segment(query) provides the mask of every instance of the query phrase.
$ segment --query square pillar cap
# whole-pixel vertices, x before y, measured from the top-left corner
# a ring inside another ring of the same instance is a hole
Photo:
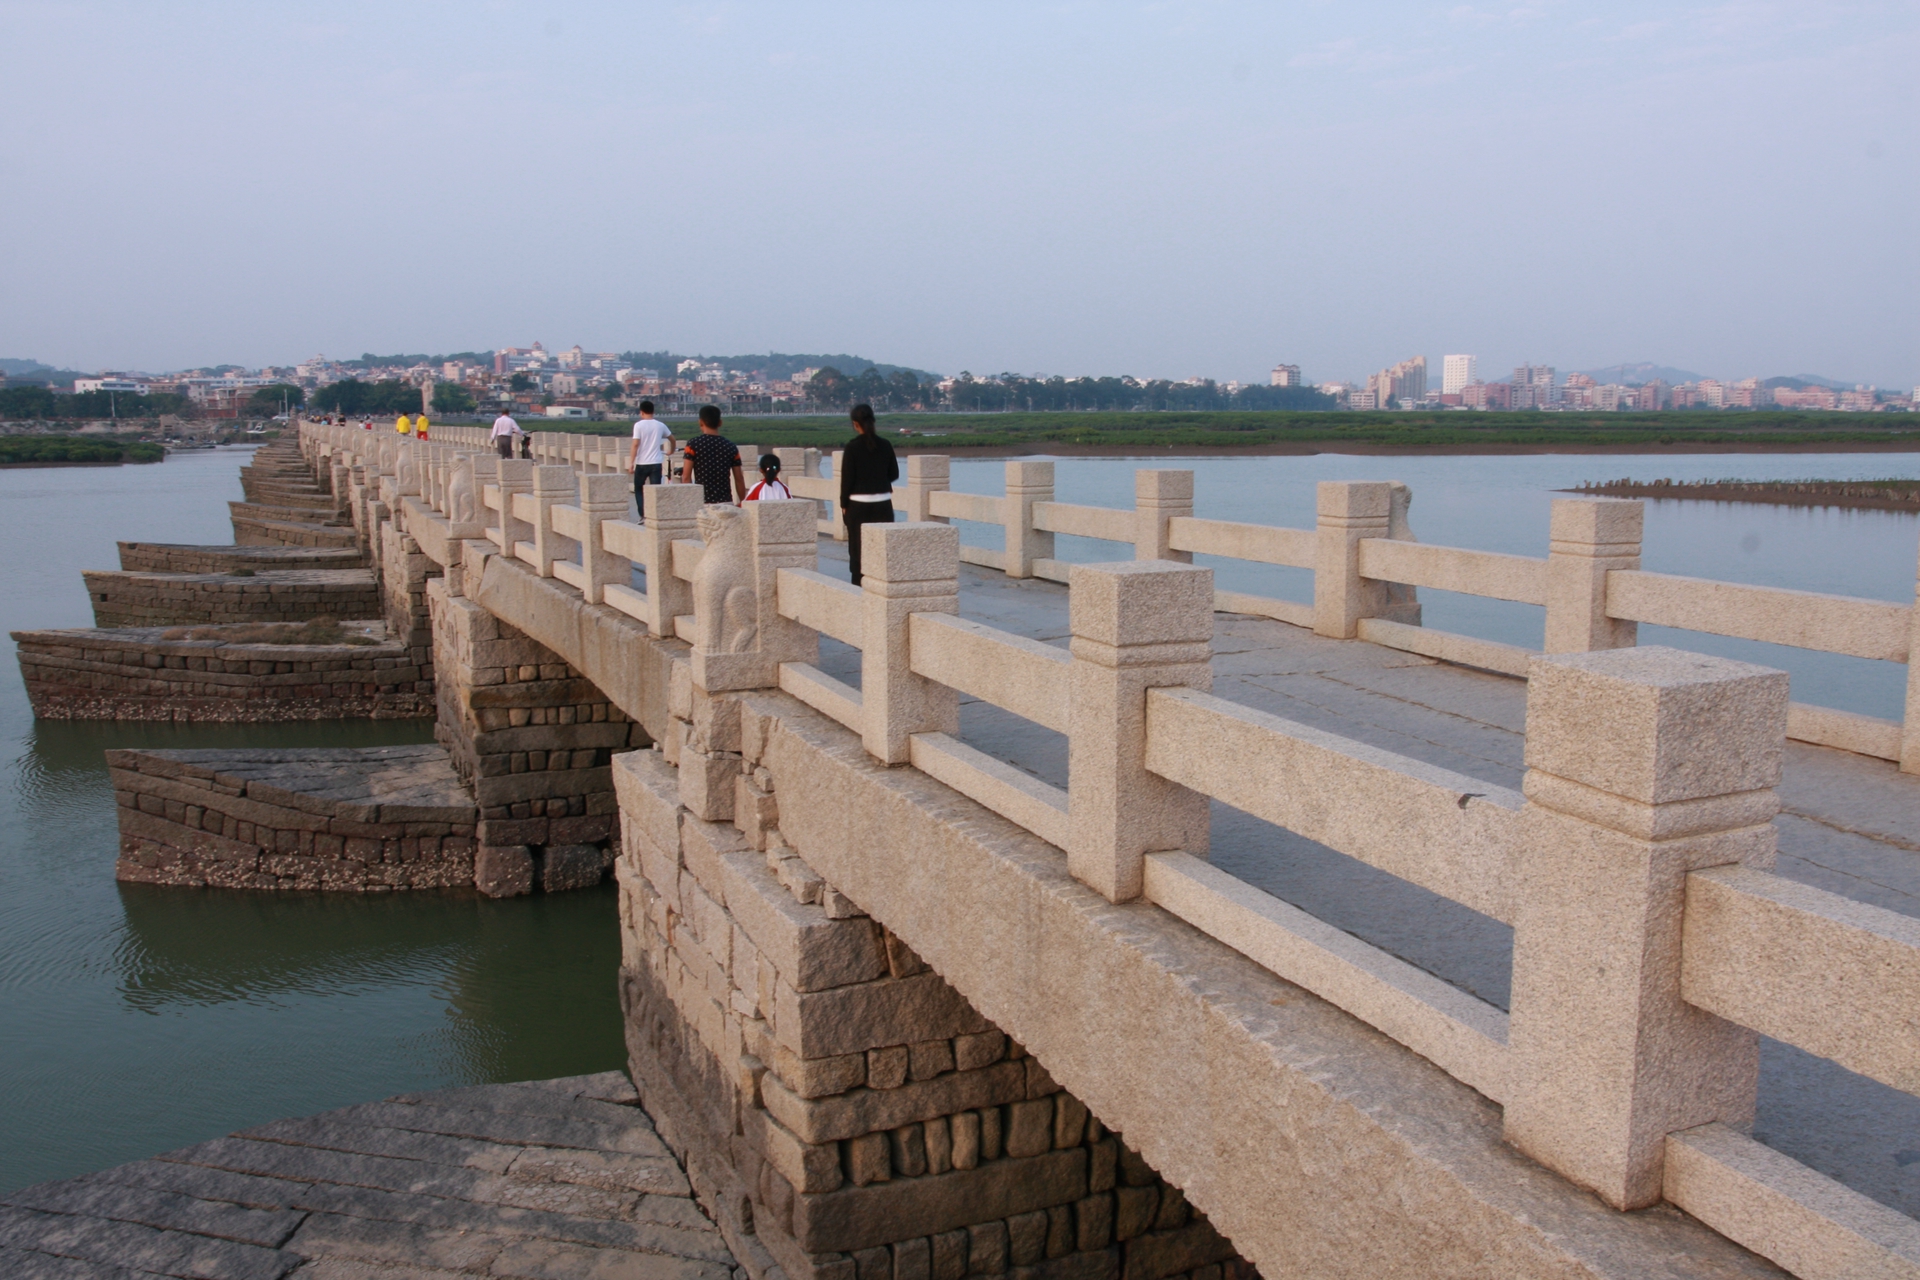
[[[1560,655],[1535,655],[1530,661],[1525,755],[1528,767],[1644,804],[1662,804],[1736,794],[1775,787],[1780,779],[1786,729],[1788,674],[1753,664],[1658,646]]]
[[[862,570],[864,576],[885,583],[926,582],[957,583],[959,560],[958,530],[951,525],[934,522],[903,522],[887,524],[869,524],[862,527]]]
[[[1210,642],[1213,634],[1213,581],[1211,569],[1161,560],[1072,565],[1069,570],[1071,632],[1073,636],[1117,647],[1152,644]]]

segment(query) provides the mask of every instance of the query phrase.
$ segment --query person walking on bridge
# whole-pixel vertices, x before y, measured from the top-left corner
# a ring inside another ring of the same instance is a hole
[[[640,417],[633,425],[629,467],[633,474],[636,508],[641,524],[645,521],[644,487],[650,484],[657,485],[662,482],[663,470],[671,440],[669,429],[654,416],[654,402],[644,399],[639,405]]]
[[[411,433],[411,420],[407,414],[403,413],[397,417],[395,424],[396,432],[402,435],[407,435]]]
[[[683,482],[697,481],[703,486],[705,502],[711,504],[732,504],[736,498],[744,499],[746,489],[738,447],[720,433],[722,414],[716,406],[706,405],[699,410],[700,434],[692,438],[685,447],[681,478]]]
[[[489,437],[501,459],[509,459],[513,458],[513,444],[515,437],[524,434],[515,419],[505,410],[493,422]]]
[[[891,485],[900,477],[897,458],[889,441],[878,435],[873,411],[868,404],[857,404],[850,410],[850,418],[858,434],[845,447],[840,463],[839,505],[847,532],[850,576],[854,585],[859,586],[862,580],[861,555],[861,530],[866,524],[895,522]]]

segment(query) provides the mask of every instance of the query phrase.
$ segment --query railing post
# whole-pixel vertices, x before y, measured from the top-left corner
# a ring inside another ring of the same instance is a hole
[[[848,533],[837,498],[828,500],[828,519],[831,525],[830,533],[834,540],[841,542],[847,541]],[[832,479],[837,487],[843,475],[844,459],[844,450],[836,450],[831,453]]]
[[[1032,578],[1034,560],[1054,557],[1054,534],[1034,529],[1033,507],[1036,503],[1054,501],[1054,463],[1049,461],[1009,460],[1006,465],[1006,495],[1003,506],[1005,528],[1003,566],[1006,577]]]
[[[1162,560],[1191,564],[1192,553],[1173,551],[1168,544],[1170,520],[1175,517],[1191,517],[1194,509],[1194,472],[1190,470],[1136,469],[1136,514],[1135,557],[1139,560]]]
[[[647,519],[641,530],[647,586],[647,624],[653,638],[675,639],[675,617],[694,613],[691,583],[673,574],[672,542],[699,537],[697,518],[705,502],[700,485],[662,485],[648,495]]]
[[[501,553],[510,559],[515,558],[517,545],[532,538],[532,526],[513,513],[513,499],[516,494],[532,492],[535,464],[531,459],[501,459],[498,463],[499,521],[497,542]]]
[[[623,557],[604,550],[602,521],[624,519],[632,493],[631,486],[624,475],[612,474],[581,478],[579,506],[584,516],[586,539],[580,543],[580,562],[584,577],[582,596],[590,604],[604,604],[604,587],[608,585],[627,585],[631,575],[631,563]]]
[[[1920,774],[1920,561],[1917,561],[1916,597],[1909,628],[1908,676],[1903,725],[1900,769],[1903,773]]]
[[[1724,865],[1772,866],[1788,697],[1785,672],[1656,646],[1534,658],[1530,665],[1525,745],[1528,847],[1515,917],[1509,1049],[1513,1059],[1504,1134],[1519,1149],[1624,1210],[1660,1200],[1666,1134],[1709,1122],[1743,1125],[1752,1120],[1757,1084],[1757,1035],[1685,1003],[1680,992],[1682,925],[1688,872]]]
[[[910,665],[910,616],[914,613],[958,613],[959,542],[957,530],[945,523],[872,524],[863,527],[863,631],[861,698],[865,750],[888,765],[908,763],[911,734],[925,732],[958,733],[958,693],[951,688],[912,673]]]
[[[738,507],[728,504],[709,504],[699,512],[698,525],[706,545],[693,585],[696,637],[690,662],[693,685],[710,693],[772,687],[778,684],[780,662],[816,662],[819,636],[812,629],[779,614],[777,606],[777,570],[817,567],[817,518],[809,501],[789,500],[748,503]]]
[[[532,495],[536,512],[528,555],[538,575],[551,578],[553,560],[564,558],[561,544],[571,541],[558,534],[553,527],[552,510],[555,505],[568,504],[576,497],[578,478],[572,468],[562,465],[541,465],[534,470]]]
[[[1607,575],[1611,570],[1640,568],[1644,507],[1642,501],[1600,498],[1557,498],[1551,506],[1544,649],[1548,653],[1581,652],[1633,647],[1637,639],[1637,624],[1606,616]]]
[[[1379,616],[1388,604],[1386,584],[1360,577],[1358,545],[1362,539],[1389,537],[1392,487],[1386,482],[1321,482],[1317,485],[1317,536],[1314,581],[1314,633],[1333,638],[1354,638],[1360,618]]]
[[[913,523],[947,523],[946,518],[932,514],[930,510],[930,495],[935,492],[944,492],[950,489],[950,457],[946,455],[914,454],[907,457],[907,477],[905,501],[906,521]]]
[[[1158,560],[1073,566],[1069,571],[1072,662],[1069,671],[1069,814],[1068,865],[1073,876],[1116,903],[1141,895],[1145,854],[1180,850],[1204,857],[1209,847],[1209,799],[1146,770],[1146,693],[1149,688],[1173,686],[1211,689],[1212,570]]]

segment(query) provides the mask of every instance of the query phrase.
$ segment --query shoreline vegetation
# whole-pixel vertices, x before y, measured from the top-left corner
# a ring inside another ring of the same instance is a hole
[[[1904,415],[1781,412],[1539,413],[1206,411],[1188,412],[884,414],[880,426],[898,449],[983,457],[1045,453],[1063,456],[1277,456],[1325,453],[1376,454],[1438,454],[1790,452],[1920,452],[1920,420]],[[729,420],[727,434],[760,446],[840,447],[852,432],[841,415],[741,416]],[[529,419],[528,429],[625,436],[631,428],[627,421]]]
[[[56,435],[0,435],[0,467],[67,466],[81,465],[108,466],[130,463],[156,463],[164,460],[166,451],[161,444],[122,437]]]
[[[1566,492],[1622,497],[1637,497],[1676,500],[1695,500],[1920,512],[1920,479],[1899,478],[1840,481],[1810,479],[1759,481],[1730,478],[1703,481],[1639,480],[1625,479],[1585,483]]]

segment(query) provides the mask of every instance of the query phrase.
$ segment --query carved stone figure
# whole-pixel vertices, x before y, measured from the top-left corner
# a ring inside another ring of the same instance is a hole
[[[471,463],[464,458],[454,463],[447,491],[447,512],[450,522],[458,524],[476,523],[479,518],[475,483]]]
[[[757,594],[753,544],[747,514],[729,504],[710,504],[701,509],[697,523],[706,548],[691,581],[696,617],[696,648],[707,653],[745,653],[754,649],[757,633]]]
[[[1421,607],[1418,601],[1416,588],[1407,584],[1389,583],[1387,587],[1387,608],[1383,616],[1386,620],[1419,626],[1421,619]],[[1410,526],[1408,515],[1411,503],[1411,490],[1405,483],[1396,481],[1390,484],[1389,540],[1418,541]]]
[[[397,492],[401,494],[417,494],[421,492],[419,480],[419,468],[416,451],[410,448],[403,448],[398,459],[396,469]]]

